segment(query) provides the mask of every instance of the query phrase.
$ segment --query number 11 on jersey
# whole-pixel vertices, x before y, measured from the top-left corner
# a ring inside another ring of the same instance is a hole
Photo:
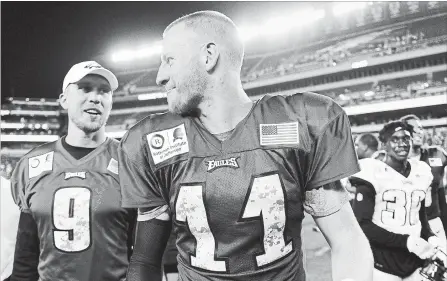
[[[254,179],[251,186],[248,191],[245,207],[241,216],[241,220],[257,217],[262,217],[264,229],[263,245],[265,253],[256,256],[257,267],[261,267],[276,261],[290,253],[293,248],[292,242],[286,243],[284,238],[285,224],[286,226],[285,198],[280,179],[278,174],[273,174],[260,177]],[[190,231],[197,241],[195,256],[191,255],[191,265],[202,269],[219,272],[223,272],[227,271],[225,260],[216,260],[215,238],[209,225],[204,202],[202,185],[185,185],[180,188],[176,203],[176,220],[183,222],[188,222],[188,226]]]

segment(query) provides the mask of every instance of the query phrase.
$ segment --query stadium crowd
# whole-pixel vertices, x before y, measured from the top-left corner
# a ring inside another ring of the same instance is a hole
[[[441,45],[446,43],[447,39],[447,28],[445,24],[439,22],[426,26],[418,26],[417,31],[410,28],[397,29],[397,31],[390,31],[377,38],[373,36],[359,36],[359,38],[352,38],[337,44],[320,49],[313,47],[308,51],[303,49],[290,51],[285,53],[263,57],[259,63],[253,63],[254,67],[250,68],[249,66],[244,69],[246,74],[243,79],[245,82],[267,78],[281,76],[287,74],[313,70],[328,67],[332,67],[347,61],[353,61],[358,57],[366,58],[365,55],[372,57],[381,57],[425,48],[429,46]]]

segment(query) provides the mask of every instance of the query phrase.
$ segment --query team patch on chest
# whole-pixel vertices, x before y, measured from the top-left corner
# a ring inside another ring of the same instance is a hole
[[[177,155],[189,152],[189,146],[187,137],[186,132],[185,126],[186,125],[182,124],[178,126],[170,129],[154,132],[147,135],[147,139],[152,157],[155,165],[169,159]]]
[[[29,179],[30,179],[37,176],[46,171],[52,171],[53,169],[53,165],[54,151],[51,151],[51,152],[30,158],[29,158],[28,162],[29,174]]]
[[[206,161],[207,169],[208,172],[211,172],[217,169],[218,168],[224,167],[228,167],[236,169],[239,168],[239,165],[237,161],[238,157],[231,157],[231,158],[219,160],[214,160]]]
[[[64,179],[66,180],[71,178],[76,177],[83,179],[87,178],[86,177],[86,172],[67,172],[65,173],[65,177]]]

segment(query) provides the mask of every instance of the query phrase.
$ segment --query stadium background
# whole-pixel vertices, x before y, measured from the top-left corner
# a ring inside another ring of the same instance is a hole
[[[447,2],[430,1],[426,2],[360,2],[321,4],[310,10],[300,12],[300,21],[296,20],[298,14],[268,20],[264,23],[241,27],[241,31],[246,41],[246,52],[241,75],[244,89],[254,101],[266,94],[289,94],[302,91],[311,91],[331,97],[343,107],[351,121],[353,137],[366,132],[377,133],[384,123],[407,114],[415,114],[421,119],[427,133],[425,144],[447,146]],[[101,55],[92,58],[113,71],[119,80],[120,87],[114,94],[114,105],[106,129],[109,136],[119,139],[127,129],[149,114],[166,111],[167,107],[166,95],[155,83],[159,60],[159,45],[155,42],[143,52],[129,50],[114,54],[112,60]],[[9,177],[17,161],[32,148],[49,141],[54,141],[67,132],[67,114],[61,108],[57,100],[28,98],[4,98],[1,107],[1,175]],[[322,236],[312,232],[312,222],[307,218],[304,224],[303,235],[306,246],[307,264],[310,281],[330,280],[330,256],[327,245]]]

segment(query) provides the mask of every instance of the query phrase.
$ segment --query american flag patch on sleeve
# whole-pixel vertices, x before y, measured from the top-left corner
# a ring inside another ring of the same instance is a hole
[[[269,145],[295,144],[299,144],[298,122],[291,122],[293,123],[269,124],[260,124],[260,144],[264,146]]]

